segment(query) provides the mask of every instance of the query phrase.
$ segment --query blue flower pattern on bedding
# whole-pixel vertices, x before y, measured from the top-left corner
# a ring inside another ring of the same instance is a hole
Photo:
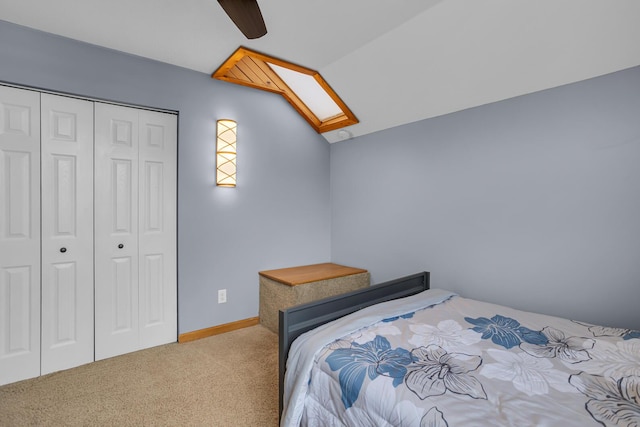
[[[514,387],[530,396],[545,395],[547,389],[564,390],[571,387],[591,399],[584,406],[592,419],[605,425],[628,426],[640,425],[640,363],[635,362],[640,342],[633,341],[615,351],[621,351],[619,370],[607,367],[610,376],[600,376],[588,373],[603,365],[603,359],[597,357],[592,360],[591,354],[599,336],[612,336],[627,342],[640,338],[639,331],[585,325],[595,338],[572,336],[555,327],[547,326],[539,330],[530,329],[511,317],[496,314],[492,317],[463,317],[472,327],[465,329],[481,335],[478,341],[489,340],[496,345],[517,352],[511,355],[503,350],[482,350],[478,355],[474,350],[464,351],[468,344],[458,344],[457,350],[450,350],[434,344],[418,345],[414,348],[392,347],[388,339],[376,333],[374,339],[365,343],[352,342],[349,348],[337,348],[329,352],[325,359],[332,372],[337,372],[345,411],[355,405],[367,379],[373,381],[382,376],[391,378],[394,389],[402,384],[421,400],[449,393],[466,399],[487,400],[488,395],[478,374],[488,381],[495,380],[513,382]],[[448,426],[444,411],[432,406],[428,411],[422,413],[422,423]],[[553,358],[574,371],[564,379],[564,385],[553,379],[558,370],[550,365]],[[383,319],[381,323],[389,323],[396,320],[411,321],[415,313]],[[527,369],[535,366],[549,366],[540,374]],[[495,361],[483,369],[483,354]],[[459,329],[451,328],[446,331],[455,335]],[[617,413],[615,408],[623,408],[625,413]]]
[[[351,348],[342,348],[334,350],[332,354],[325,359],[333,371],[340,370],[339,381],[342,392],[342,400],[346,408],[351,407],[358,397],[362,385],[367,374],[370,380],[374,380],[379,374],[394,378],[393,384],[395,388],[401,384],[406,373],[406,368],[413,360],[411,353],[404,348],[392,349],[387,339],[377,335],[374,340],[361,345],[357,343],[353,343]]]
[[[630,330],[630,331],[624,334],[623,337],[624,340],[628,340],[636,338],[640,338],[640,331],[636,331]]]
[[[465,317],[466,321],[477,326],[470,329],[482,334],[482,339],[491,339],[493,343],[501,346],[507,349],[517,346],[522,342],[539,345],[547,344],[547,337],[539,331],[534,331],[525,327],[521,326],[519,322],[511,318],[499,315],[496,315],[489,319],[482,317],[476,319]]]
[[[398,316],[387,318],[382,320],[382,322],[387,323],[389,323],[402,318],[403,319],[408,319],[413,317],[415,313],[416,312],[412,312],[399,316]]]

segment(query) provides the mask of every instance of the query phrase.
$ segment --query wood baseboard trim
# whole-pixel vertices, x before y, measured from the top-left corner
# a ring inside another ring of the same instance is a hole
[[[224,333],[260,324],[259,317],[254,317],[212,327],[189,332],[179,335],[178,340],[179,343],[183,343],[200,339]]]

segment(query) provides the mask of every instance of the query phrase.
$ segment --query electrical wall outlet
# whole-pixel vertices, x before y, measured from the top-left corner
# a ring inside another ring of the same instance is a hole
[[[227,290],[225,289],[220,289],[222,290],[218,290],[218,303],[226,303],[227,301]]]

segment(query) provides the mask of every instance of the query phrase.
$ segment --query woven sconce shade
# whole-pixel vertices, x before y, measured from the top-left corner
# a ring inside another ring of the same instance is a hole
[[[237,124],[232,120],[222,119],[217,121],[216,169],[216,185],[224,187],[236,187],[236,146]]]

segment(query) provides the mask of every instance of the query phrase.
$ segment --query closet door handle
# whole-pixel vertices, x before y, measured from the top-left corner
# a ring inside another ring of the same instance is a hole
[[[62,247],[61,249],[60,247],[60,252],[63,253],[64,253],[68,250],[64,247]]]
[[[120,249],[121,249],[125,246],[123,244],[119,244],[118,247]]]

